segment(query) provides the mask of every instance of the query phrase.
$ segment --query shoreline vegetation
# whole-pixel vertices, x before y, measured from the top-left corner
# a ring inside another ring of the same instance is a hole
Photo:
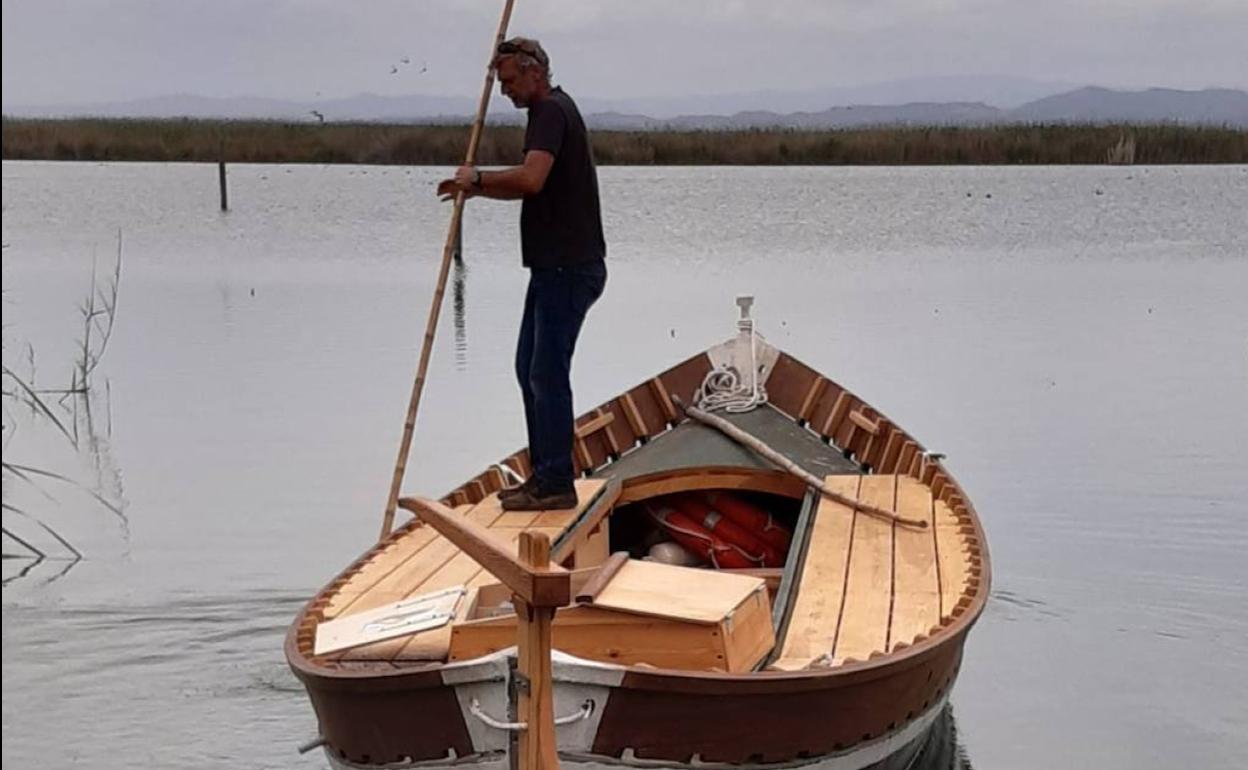
[[[1165,125],[1062,125],[892,127],[817,130],[759,129],[725,131],[591,131],[598,165],[910,165],[1005,164],[1248,164],[1248,130],[1224,127]],[[465,155],[468,125],[135,119],[23,119],[3,118],[3,159],[18,160],[359,164],[380,165],[458,165]],[[520,157],[524,129],[510,125],[492,125],[484,132],[478,154],[481,166],[512,164]]]
[[[118,230],[116,262],[107,277],[100,275],[93,257],[90,289],[79,307],[82,326],[68,384],[50,384],[37,378],[36,353],[29,341],[24,344],[24,367],[7,362],[12,358],[10,340],[5,338],[5,359],[0,384],[5,456],[3,463],[4,558],[19,566],[3,578],[3,586],[24,578],[45,562],[64,565],[42,584],[54,583],[87,557],[63,534],[57,520],[63,512],[51,488],[72,489],[89,496],[118,518],[128,540],[129,524],[119,473],[108,445],[112,426],[110,381],[104,376],[102,389],[97,371],[114,332],[122,274],[122,232]],[[51,464],[29,465],[13,456],[26,454],[24,440],[14,438],[31,430],[59,434],[69,452]],[[53,506],[25,507],[24,497],[14,498],[18,485],[29,488]],[[64,474],[51,468],[86,470],[86,461],[94,471],[94,482],[80,482],[81,474],[68,469]]]

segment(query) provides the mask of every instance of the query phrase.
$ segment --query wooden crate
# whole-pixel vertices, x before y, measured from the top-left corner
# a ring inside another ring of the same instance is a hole
[[[770,603],[763,578],[643,562],[629,561],[592,602],[558,609],[553,626],[553,647],[581,658],[629,665],[644,664],[660,668],[741,672],[750,671],[769,653],[775,642]],[[485,655],[515,645],[515,615],[506,610],[507,590],[499,584],[478,588],[464,619],[453,626],[448,661],[465,660]]]

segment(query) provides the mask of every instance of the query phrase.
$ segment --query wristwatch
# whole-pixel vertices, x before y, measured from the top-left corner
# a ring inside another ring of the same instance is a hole
[[[474,168],[475,174],[475,178],[473,182],[473,186],[477,189],[483,189],[483,182],[482,173],[479,168]]]

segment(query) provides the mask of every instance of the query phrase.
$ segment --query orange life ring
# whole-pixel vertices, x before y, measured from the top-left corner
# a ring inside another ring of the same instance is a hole
[[[700,523],[677,508],[661,503],[645,506],[653,519],[678,543],[691,552],[720,569],[735,569],[756,567],[760,566],[761,560],[746,553],[738,546],[731,543],[704,527]]]
[[[777,567],[784,565],[784,553],[761,538],[753,531],[719,510],[710,506],[699,496],[691,494],[683,494],[672,497],[673,505],[704,528],[727,542],[740,548],[743,554],[755,563],[751,566],[766,567]]]
[[[752,534],[772,546],[782,554],[787,554],[791,541],[791,533],[781,524],[775,521],[772,515],[750,502],[734,495],[721,491],[713,491],[705,493],[705,498],[710,506],[746,529]]]

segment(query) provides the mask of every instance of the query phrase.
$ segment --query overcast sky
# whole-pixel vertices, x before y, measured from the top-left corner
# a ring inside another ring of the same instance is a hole
[[[575,93],[602,98],[659,97],[774,89],[797,90],[938,75],[987,74],[1116,87],[1248,87],[1248,0],[604,0],[518,0],[510,31],[540,38],[549,50],[557,79]],[[3,98],[5,105],[104,102],[171,94],[316,99],[362,93],[476,95],[502,2],[428,0],[3,0]]]

